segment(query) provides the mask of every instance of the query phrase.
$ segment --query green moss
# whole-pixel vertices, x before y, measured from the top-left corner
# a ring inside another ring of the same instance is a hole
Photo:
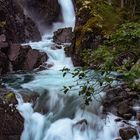
[[[6,93],[4,97],[5,97],[5,100],[9,102],[10,101],[14,100],[15,98],[15,94],[11,92],[10,93]]]

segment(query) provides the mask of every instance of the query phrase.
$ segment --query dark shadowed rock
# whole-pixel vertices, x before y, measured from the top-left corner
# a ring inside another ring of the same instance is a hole
[[[19,140],[21,134],[23,130],[23,119],[19,113],[16,109],[15,105],[17,104],[17,101],[14,94],[12,92],[2,89],[0,89],[0,127],[1,125],[0,130],[0,140]]]
[[[4,53],[0,51],[0,75],[3,74],[4,74],[9,71],[9,62],[6,55]]]
[[[114,140],[123,140],[121,138],[117,138]]]
[[[61,14],[61,8],[59,4],[58,0],[17,0],[24,8],[29,16],[40,25],[43,26],[51,26],[53,22],[60,20]]]
[[[0,42],[0,49],[3,53],[4,52],[8,51],[9,47],[9,44],[6,42]]]
[[[41,36],[39,31],[36,25],[31,18],[27,17],[28,16],[24,14],[24,9],[18,4],[16,0],[12,0],[4,1],[6,0],[1,0],[0,3],[0,22],[4,22],[4,24],[2,28],[0,28],[0,34],[4,34],[4,36],[0,36],[0,40],[5,40],[9,42],[16,43],[23,43],[27,42],[31,40],[32,41],[37,41],[41,40]]]
[[[11,62],[13,66],[13,70],[15,71],[20,70],[32,70],[38,67],[46,61],[47,61],[48,57],[45,52],[39,52],[38,50],[32,49],[30,48],[32,47],[25,45],[27,46],[23,46],[16,44],[12,44],[10,47],[9,52],[8,50],[8,55],[9,59]]]
[[[72,28],[70,27],[71,28],[66,28],[58,29],[55,33],[54,31],[53,41],[58,44],[67,43],[71,43],[73,34],[72,32]]]
[[[129,127],[125,128],[121,128],[119,131],[120,137],[121,135],[122,140],[128,140],[134,137],[137,139],[139,138],[137,137],[139,137],[136,129]]]
[[[19,94],[23,96],[22,97],[24,101],[25,102],[29,102],[33,104],[33,107],[36,103],[37,99],[39,96],[39,94],[37,92],[28,90],[29,89],[23,89],[19,91]]]
[[[27,57],[24,63],[24,65],[23,69],[28,70],[32,70],[38,67],[45,62],[48,58],[49,57],[45,54],[47,53],[41,52],[37,51],[39,50],[30,49],[27,54]]]
[[[61,49],[63,47],[60,45],[52,45],[51,48],[53,50]]]
[[[53,67],[54,64],[52,63],[44,63],[41,65],[36,69],[34,70],[38,71],[45,70],[50,68]]]
[[[65,45],[64,48],[65,53],[67,57],[71,57],[73,52],[73,48],[71,46],[67,45]]]
[[[126,114],[130,114],[131,113],[131,109],[128,101],[124,101],[118,104],[118,113],[120,116],[124,116]]]
[[[15,71],[19,70],[23,70],[23,64],[26,58],[28,51],[32,48],[29,46],[24,46],[24,47],[20,45],[16,44],[12,44],[10,47],[9,51],[8,52],[8,57],[11,62],[13,66],[13,70]]]
[[[38,50],[33,49],[28,45],[23,46],[18,44],[9,44],[6,42],[0,42],[0,74],[4,74],[8,72],[16,71],[21,70],[32,70],[39,67],[41,65],[45,62],[46,62],[48,58],[47,54],[43,52],[39,52]]]

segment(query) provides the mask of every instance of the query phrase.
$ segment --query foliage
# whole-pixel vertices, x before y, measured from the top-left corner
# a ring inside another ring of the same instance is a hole
[[[87,49],[84,50],[81,56],[82,57],[84,64],[88,67],[75,69],[72,73],[69,69],[65,68],[61,71],[65,72],[63,74],[64,77],[67,73],[71,74],[73,78],[78,77],[79,81],[78,79],[77,85],[80,85],[80,88],[79,95],[83,97],[85,101],[85,104],[89,104],[92,99],[96,92],[97,93],[94,86],[98,83],[101,87],[102,86],[106,83],[106,85],[110,84],[117,78],[110,75],[111,71],[115,71],[121,74],[123,78],[124,81],[128,83],[132,89],[133,88],[138,89],[139,87],[134,82],[136,78],[140,77],[140,65],[135,62],[139,59],[140,53],[140,24],[131,22],[129,23],[123,24],[112,34],[110,36],[108,40],[105,40],[104,44],[95,50]],[[74,85],[69,87],[64,87],[64,92],[66,93],[74,87]],[[118,80],[122,80],[123,79],[116,79]],[[96,81],[95,83],[92,81]],[[97,71],[96,73],[94,72]],[[99,76],[94,76],[97,75]]]
[[[83,53],[82,57],[84,62],[88,65],[96,65],[95,69],[96,68],[99,70],[106,70],[104,71],[111,70],[116,70],[116,68],[114,68],[118,66],[117,61],[120,59],[121,62],[119,66],[122,64],[124,65],[122,66],[128,67],[129,63],[133,63],[133,61],[131,61],[132,60],[134,59],[134,63],[140,55],[140,48],[139,50],[140,44],[140,24],[136,23],[125,23],[127,24],[123,24],[120,28],[117,29],[115,33],[110,36],[109,40],[106,40],[104,44],[105,45],[103,45],[94,51],[90,50],[85,50]],[[116,60],[116,65],[115,63]],[[130,61],[130,57],[131,59]]]
[[[131,23],[127,23],[122,25],[121,26],[115,33],[115,34],[112,35],[110,39],[111,39],[110,42],[112,44],[119,46],[135,47],[139,47],[140,43],[140,23],[136,23],[130,22]]]
[[[104,1],[89,0],[87,1],[79,1],[77,2],[80,6],[77,16],[81,18],[83,23],[80,29],[81,29],[81,35],[84,36],[86,32],[91,31],[89,32],[94,32],[96,28],[100,28],[102,29],[102,33],[106,36],[113,32],[117,25],[119,24],[120,20],[119,16],[113,7],[108,3]]]
[[[135,62],[139,59],[140,59],[140,34],[140,24],[138,23],[127,23],[122,25],[117,29],[115,33],[110,36],[109,40],[106,40],[105,45],[103,45],[96,50],[95,51],[89,50],[85,50],[83,54],[82,55],[83,61],[89,66],[97,70],[102,71],[106,71],[104,72],[111,71],[116,71],[123,74],[124,75],[124,79],[127,83],[132,84],[136,78],[140,77],[140,65]],[[135,64],[135,69],[133,68],[134,66]]]
[[[81,68],[72,72],[68,69],[64,68],[62,71],[64,72],[64,77],[68,72],[74,77],[79,77],[78,84],[80,84],[80,88],[79,95],[85,99],[85,103],[89,105],[89,103],[96,92],[94,85],[94,79],[101,87],[105,82],[107,85],[113,83],[111,82],[117,78],[110,76],[111,71],[117,72],[121,78],[130,85],[130,87],[140,89],[136,83],[136,79],[140,77],[140,65],[136,63],[139,58],[140,60],[140,25],[138,15],[139,8],[138,6],[139,2],[136,0],[136,4],[129,0],[122,5],[121,5],[120,1],[111,0],[111,4],[106,0],[88,0],[84,1],[80,0],[76,0],[76,5],[78,6],[77,19],[79,24],[75,29],[76,38],[75,47],[75,51],[78,56],[80,56],[86,67],[85,69]],[[101,44],[97,46],[90,46],[95,45],[93,41],[98,34],[103,38],[103,42],[98,42]],[[75,86],[71,86],[69,87],[64,87],[65,94]],[[116,79],[121,81],[122,79]],[[97,73],[95,75],[95,70]],[[97,74],[97,77],[94,76]]]
[[[75,89],[78,85],[79,89],[79,96],[83,97],[85,104],[85,105],[89,105],[91,101],[95,98],[96,94],[99,94],[104,88],[112,83],[115,78],[110,75],[110,73],[105,73],[107,74],[101,72],[89,69],[86,68],[88,67],[78,68],[77,68],[72,71],[69,69],[64,67],[61,71],[63,72],[63,77],[64,77],[68,74],[72,74],[70,75],[74,78],[76,78],[76,85],[64,86],[63,92],[64,91],[65,95],[66,94],[71,90]]]

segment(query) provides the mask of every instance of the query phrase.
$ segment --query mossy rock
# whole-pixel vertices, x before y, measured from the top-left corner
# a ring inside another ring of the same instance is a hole
[[[4,98],[5,102],[11,104],[9,103],[16,104],[17,104],[17,102],[15,94],[11,92],[8,92],[4,94]]]

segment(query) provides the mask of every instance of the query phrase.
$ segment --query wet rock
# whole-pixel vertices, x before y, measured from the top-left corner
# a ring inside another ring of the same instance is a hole
[[[31,49],[31,47],[26,45],[27,46],[23,46],[16,44],[12,44],[10,47],[10,48],[8,52],[8,56],[10,61],[11,61],[13,68],[14,71],[21,70],[32,70],[38,67],[46,61],[47,61],[48,57],[46,53],[42,52],[37,51],[39,50]]]
[[[43,114],[47,114],[50,110],[49,111],[50,107],[49,109],[49,103],[48,105],[50,98],[48,94],[50,92],[48,90],[44,90],[44,91],[38,99],[36,105],[35,103],[34,110],[35,112],[39,112]]]
[[[88,123],[86,119],[85,119],[78,121],[75,125],[86,123],[84,124],[88,125]]]
[[[137,137],[139,137],[136,129],[129,127],[125,128],[121,128],[119,131],[120,137],[121,135],[122,140],[128,140],[134,137],[137,139],[139,138]]]
[[[115,121],[118,122],[122,121],[122,118],[116,118]]]
[[[129,105],[129,102],[128,101],[124,101],[118,104],[118,110],[117,111],[120,116],[124,116],[126,114],[131,113],[131,109]]]
[[[3,140],[19,140],[19,138],[23,130],[23,119],[19,113],[16,109],[16,107],[17,101],[14,94],[10,91],[4,90],[6,89],[0,89],[0,127],[1,125],[0,130],[0,139]]]
[[[26,59],[24,63],[24,65],[23,69],[26,70],[32,70],[38,67],[46,61],[47,61],[48,57],[46,53],[42,52],[37,51],[39,50],[30,49],[27,54]]]
[[[62,49],[62,47],[63,46],[59,45],[54,46],[58,49]]]
[[[39,67],[41,65],[45,62],[46,62],[48,58],[47,54],[43,52],[39,52],[38,50],[33,49],[28,45],[23,46],[18,44],[9,44],[6,42],[0,42],[0,74],[4,74],[8,72],[10,72],[22,70],[32,70]]]
[[[69,28],[64,28],[58,29],[55,33],[54,31],[53,41],[58,44],[67,43],[71,43],[73,34],[72,32],[72,28],[71,27]]]
[[[121,138],[117,138],[114,140],[123,140]]]
[[[36,70],[39,71],[51,68],[51,66],[52,68],[54,64],[52,63],[45,63],[47,62],[44,63],[37,68]]]
[[[61,49],[63,47],[60,45],[54,45],[50,47],[52,48],[50,49],[54,50]]]
[[[15,71],[20,70],[22,70],[23,64],[24,60],[25,61],[28,51],[32,48],[28,46],[21,47],[23,46],[16,44],[12,44],[10,47],[9,51],[8,52],[8,57],[11,62],[13,66],[13,70]]]
[[[84,120],[81,120],[74,124],[73,127],[78,127],[76,128],[80,129],[81,133],[83,130],[84,132],[87,127],[88,123],[86,119],[82,119]]]
[[[37,99],[39,96],[39,94],[37,92],[28,90],[29,89],[21,89],[23,90],[19,90],[21,91],[19,92],[22,97],[24,101],[24,102],[28,102],[33,104],[33,107],[36,103]]]
[[[133,116],[132,113],[127,113],[129,114],[123,114],[123,118],[127,120],[130,120],[132,117]]]
[[[20,56],[21,56],[23,60],[23,56],[25,57],[25,56],[29,49],[30,49],[32,48],[27,46],[25,49],[25,45],[23,48],[21,45],[17,44],[11,44],[10,48],[8,52],[8,56],[10,61],[15,62],[16,61],[20,61],[18,62],[16,63],[18,63],[21,61],[23,61],[21,60],[20,60]]]

